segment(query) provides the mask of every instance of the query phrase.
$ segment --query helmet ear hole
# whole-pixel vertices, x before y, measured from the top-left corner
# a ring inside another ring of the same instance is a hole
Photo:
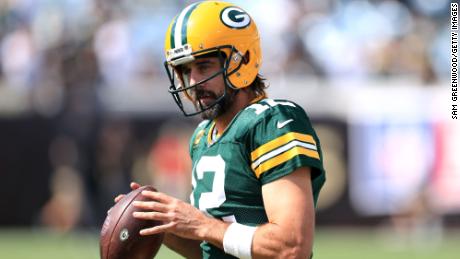
[[[243,57],[243,64],[245,64],[245,65],[249,63],[250,59],[250,52],[248,51],[247,50]]]

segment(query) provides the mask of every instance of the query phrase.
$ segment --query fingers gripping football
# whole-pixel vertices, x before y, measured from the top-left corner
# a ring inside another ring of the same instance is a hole
[[[135,190],[141,187],[141,185],[135,182],[131,182],[130,185],[131,190]],[[121,194],[117,196],[116,196],[114,200],[116,204],[117,203],[125,196],[125,195],[126,194]]]
[[[160,192],[144,191],[141,193],[151,201],[136,201],[133,205],[143,211],[133,213],[134,217],[139,219],[160,221],[164,224],[148,228],[142,229],[140,232],[141,235],[151,235],[163,232],[170,232],[182,237],[196,240],[200,239],[200,230],[206,223],[207,217],[200,211],[191,205],[180,200],[169,196]]]
[[[162,212],[167,212],[169,208],[165,205],[161,203],[153,201],[145,202],[140,202],[136,201],[132,204],[135,206],[139,208],[144,210],[148,210]]]

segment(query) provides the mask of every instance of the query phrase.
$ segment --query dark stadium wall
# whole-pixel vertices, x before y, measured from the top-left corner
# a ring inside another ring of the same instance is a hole
[[[48,148],[53,132],[51,121],[36,117],[31,116],[8,119],[6,118],[0,118],[0,173],[3,185],[0,189],[0,205],[1,209],[0,218],[0,226],[32,225],[39,213],[40,209],[47,200],[49,195],[49,183],[50,166],[48,156]]]

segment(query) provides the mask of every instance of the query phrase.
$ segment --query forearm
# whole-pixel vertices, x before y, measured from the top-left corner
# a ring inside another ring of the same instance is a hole
[[[273,223],[268,223],[258,227],[254,233],[251,250],[252,258],[256,259],[263,258],[281,258],[285,259],[292,258],[309,258],[312,251],[313,229],[313,224],[301,227],[307,231],[298,232],[289,230],[289,228],[285,228]],[[222,249],[223,249],[223,240],[229,224],[220,220],[212,219],[205,230],[204,228],[202,239],[206,241]]]
[[[207,221],[201,229],[200,238],[201,239],[212,244],[217,247],[223,250],[223,240],[225,233],[225,232],[230,224],[221,220],[216,219],[212,218],[207,218]]]
[[[197,240],[186,239],[178,236],[171,233],[165,233],[163,244],[167,246],[170,249],[176,252],[186,258],[191,259],[201,259],[202,257],[202,252],[200,246],[201,241]]]
[[[252,250],[252,259],[271,258],[281,258],[285,259],[296,258],[309,258],[312,252],[313,234],[313,229],[307,231],[307,233],[302,233],[302,234],[289,231],[273,223],[269,223],[258,227],[253,237]],[[308,226],[304,227],[308,229]]]

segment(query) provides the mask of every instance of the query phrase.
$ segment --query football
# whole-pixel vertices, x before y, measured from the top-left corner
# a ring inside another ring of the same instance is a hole
[[[143,186],[127,194],[110,209],[103,224],[100,236],[100,255],[102,259],[150,259],[154,257],[158,251],[163,241],[163,234],[159,234],[147,236],[142,236],[138,233],[141,229],[151,227],[157,225],[161,225],[162,222],[141,220],[133,217],[132,213],[140,210],[132,205],[132,201],[143,201],[148,200],[140,193],[144,190],[157,191],[153,186]]]

